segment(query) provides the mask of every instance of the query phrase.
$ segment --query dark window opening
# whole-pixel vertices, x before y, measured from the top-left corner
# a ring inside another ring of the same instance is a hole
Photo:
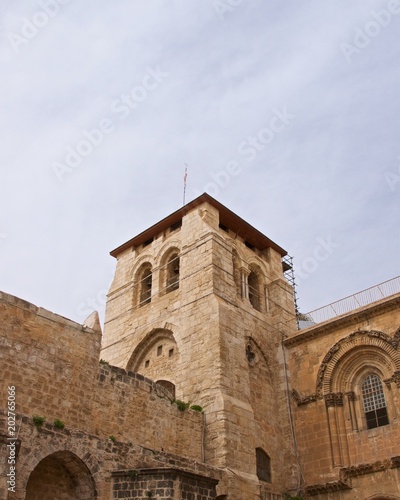
[[[141,276],[140,285],[140,304],[141,306],[150,302],[151,301],[152,279],[152,272],[151,268],[146,268],[143,272]]]
[[[248,277],[248,282],[249,300],[252,305],[256,310],[260,310],[260,301],[259,284],[259,280],[257,275],[255,272],[251,272]]]
[[[364,379],[362,385],[362,390],[363,406],[366,420],[367,428],[372,429],[381,426],[388,425],[389,423],[385,398],[382,383],[379,377],[376,375],[371,374]]]
[[[246,356],[249,363],[249,364],[253,365],[255,361],[255,353],[254,353],[250,344],[248,344],[246,348]]]
[[[165,389],[171,394],[173,400],[175,397],[175,386],[172,382],[165,380],[160,380],[156,382],[156,383],[161,386]]]
[[[246,247],[247,247],[252,250],[254,251],[255,250],[255,246],[250,243],[247,241],[245,241],[245,243]]]
[[[256,448],[256,456],[257,474],[258,478],[262,481],[266,482],[271,483],[271,461],[269,456],[260,448]]]
[[[161,345],[157,347],[157,356],[160,356],[162,353],[162,348],[163,346]]]
[[[145,362],[145,368],[147,368],[149,366],[150,362],[151,361],[147,360]]]
[[[180,227],[181,229],[182,224],[182,220],[181,220],[176,223],[170,226],[170,231],[172,232],[179,229]]]
[[[145,247],[149,245],[153,242],[154,238],[153,237],[149,239],[144,242],[143,241],[142,247]]]
[[[167,264],[167,284],[166,289],[167,293],[179,288],[180,263],[178,254],[173,254],[169,260]]]
[[[169,354],[168,352],[169,357],[172,357],[174,353],[174,349],[172,348],[170,349],[169,350]]]

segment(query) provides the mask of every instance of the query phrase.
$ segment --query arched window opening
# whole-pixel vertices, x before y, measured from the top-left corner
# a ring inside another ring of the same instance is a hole
[[[257,475],[260,480],[266,482],[271,483],[271,462],[270,457],[266,454],[262,448],[256,448],[256,457]]]
[[[139,305],[142,306],[150,302],[151,302],[152,280],[152,271],[151,266],[144,268],[140,276],[139,285],[140,292],[139,297]]]
[[[175,386],[172,382],[165,380],[158,380],[156,383],[161,386],[169,392],[171,396],[171,400],[175,398]]]
[[[249,298],[250,302],[252,305],[256,310],[260,310],[260,302],[259,283],[259,279],[257,274],[253,271],[249,273],[248,280],[248,290]]]
[[[389,424],[387,408],[382,383],[380,379],[377,375],[369,374],[363,381],[361,389],[362,390],[363,406],[366,420],[367,428],[370,429]]]
[[[168,261],[167,266],[167,274],[166,293],[170,292],[179,288],[180,266],[180,262],[178,254],[174,253]]]

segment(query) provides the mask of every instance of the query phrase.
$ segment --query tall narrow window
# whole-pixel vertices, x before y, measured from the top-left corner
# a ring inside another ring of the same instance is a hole
[[[259,279],[257,274],[253,271],[249,273],[248,280],[248,290],[249,298],[250,302],[255,309],[260,310],[260,302],[259,283]]]
[[[370,429],[389,424],[387,408],[382,383],[378,375],[370,374],[363,380],[362,387],[363,406],[366,420],[367,428]]]
[[[262,448],[256,448],[256,457],[257,475],[260,480],[265,481],[271,483],[271,462],[270,457],[266,454]]]
[[[140,301],[139,305],[141,306],[150,302],[151,301],[152,279],[152,271],[151,267],[146,267],[142,272],[140,276],[139,286],[140,294]]]
[[[167,266],[167,276],[166,293],[170,292],[179,288],[180,263],[178,254],[173,254],[168,261]]]

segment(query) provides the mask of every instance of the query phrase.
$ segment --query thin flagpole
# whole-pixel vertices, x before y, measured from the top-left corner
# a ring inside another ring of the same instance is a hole
[[[186,186],[187,184],[187,168],[188,166],[185,162],[184,181],[183,199],[183,207],[185,204]]]

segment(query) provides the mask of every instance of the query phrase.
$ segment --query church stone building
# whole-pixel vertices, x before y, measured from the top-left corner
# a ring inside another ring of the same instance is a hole
[[[293,283],[287,279],[288,264],[285,250],[209,195],[204,194],[111,252],[117,263],[107,301],[105,322],[103,330],[95,312],[81,325],[5,293],[0,294],[1,427],[0,434],[0,498],[22,500],[115,500],[119,499],[198,500],[281,500],[285,499],[400,500],[400,278],[380,286],[380,296],[373,296],[374,288],[354,307],[340,310],[337,302],[334,315],[300,315],[296,310]]]

